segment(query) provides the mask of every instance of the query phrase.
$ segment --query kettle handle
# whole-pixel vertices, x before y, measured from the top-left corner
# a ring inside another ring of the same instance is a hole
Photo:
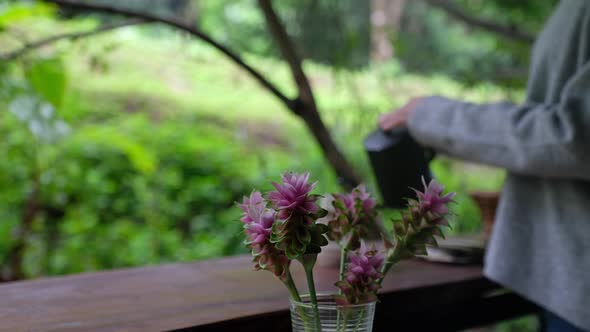
[[[430,148],[424,148],[424,154],[427,161],[428,162],[432,161],[436,156],[436,152],[434,149]]]
[[[378,127],[378,130],[382,133],[386,135],[391,137],[394,136],[402,136],[406,135],[410,137],[412,137],[411,136],[408,129],[404,127],[395,127],[391,129],[387,130],[384,130],[380,127]],[[428,162],[432,161],[436,156],[436,152],[433,148],[424,147],[424,155],[427,161]]]

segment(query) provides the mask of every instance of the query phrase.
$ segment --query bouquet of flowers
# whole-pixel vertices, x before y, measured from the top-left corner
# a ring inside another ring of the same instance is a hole
[[[395,264],[402,260],[426,253],[426,245],[436,245],[436,236],[443,236],[441,226],[448,226],[449,205],[455,193],[443,194],[444,187],[434,180],[427,184],[423,181],[424,191],[415,190],[417,199],[408,199],[407,209],[401,213],[401,219],[393,221],[393,231],[389,233],[382,232],[385,249],[368,248],[364,241],[371,229],[376,229],[377,217],[376,202],[362,185],[347,193],[339,193],[321,196],[311,192],[317,184],[309,182],[309,174],[284,173],[279,183],[272,183],[276,190],[263,194],[257,191],[252,192],[239,206],[243,211],[242,220],[246,237],[245,243],[251,250],[256,270],[268,270],[280,279],[290,292],[292,300],[298,302],[302,299],[291,275],[290,266],[293,261],[299,261],[304,269],[308,285],[311,317],[302,317],[306,331],[321,331],[322,327],[313,275],[313,269],[322,247],[328,244],[328,238],[339,245],[341,252],[339,280],[334,285],[340,290],[334,297],[335,303],[341,307],[360,305],[375,302],[384,277]],[[336,318],[338,327],[343,317],[339,311]]]

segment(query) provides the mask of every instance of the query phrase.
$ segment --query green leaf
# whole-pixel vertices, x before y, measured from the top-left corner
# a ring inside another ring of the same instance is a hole
[[[153,174],[156,170],[158,165],[158,157],[151,148],[150,146],[144,145],[130,137],[121,133],[112,130],[99,127],[93,128],[87,127],[82,134],[85,138],[100,146],[106,146],[113,147],[121,151],[128,159],[134,168],[144,174],[149,175]]]
[[[412,237],[412,241],[416,242],[417,243],[426,243],[426,242],[432,235],[432,231],[429,229],[424,229],[422,230],[421,230]]]
[[[26,69],[25,74],[26,78],[30,85],[37,94],[55,107],[59,109],[62,104],[66,86],[66,81],[65,66],[60,58],[49,58],[35,61]]]
[[[312,244],[310,245],[309,245],[305,254],[317,254],[321,253],[321,247],[313,244]]]
[[[39,2],[32,4],[12,4],[8,6],[3,11],[0,7],[0,28],[5,27],[13,23],[24,20],[37,17],[47,17],[51,15],[56,12],[56,7],[55,5]]]
[[[432,229],[432,234],[436,236],[438,236],[444,239],[445,238],[444,234],[440,228],[436,226],[435,225]]]
[[[335,199],[332,203],[333,206],[337,209],[342,210],[346,210],[346,207],[343,202],[337,199]]]
[[[287,246],[285,250],[285,253],[289,259],[293,260],[298,258],[299,257],[303,254],[303,251],[299,250],[293,246]]]
[[[307,246],[308,245],[303,243],[296,241],[298,240],[291,240],[288,246],[299,254],[303,254],[306,250]]]
[[[305,245],[309,244],[309,243],[311,240],[311,235],[309,231],[304,227],[298,227],[296,230],[296,236],[299,242]]]
[[[280,232],[279,226],[280,227],[279,223],[277,222],[278,223],[274,223],[271,228],[271,232],[270,239],[271,243],[276,243],[278,242],[283,238],[277,234]]]
[[[320,208],[315,217],[318,219],[321,218],[325,217],[328,213],[328,211],[324,209]]]
[[[329,231],[329,227],[325,224],[320,223],[316,223],[315,226],[316,230],[321,234],[327,233]]]
[[[324,246],[328,244],[328,241],[324,235],[321,234],[323,233],[318,232],[318,228],[314,228],[314,229],[311,234],[312,239],[311,240],[311,244],[313,244],[319,246]]]
[[[433,236],[429,239],[428,244],[429,244],[435,247],[439,247],[438,242],[434,236]]]
[[[395,224],[394,222],[393,228],[394,234],[399,236],[404,235],[405,235],[406,231],[406,227],[400,222],[396,222]]]

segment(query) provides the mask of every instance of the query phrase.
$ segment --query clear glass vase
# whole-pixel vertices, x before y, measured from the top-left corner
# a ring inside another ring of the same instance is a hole
[[[319,316],[319,326],[322,332],[371,332],[372,328],[376,302],[357,305],[336,305],[333,294],[318,294],[318,299],[317,312]],[[314,307],[310,302],[309,295],[303,295],[300,302],[292,299],[290,308],[292,327],[292,332],[319,332],[320,330],[316,321],[316,311]]]

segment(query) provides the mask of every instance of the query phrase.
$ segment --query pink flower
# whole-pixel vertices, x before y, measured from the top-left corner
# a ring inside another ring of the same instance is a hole
[[[273,210],[267,209],[261,213],[258,220],[255,221],[246,225],[245,230],[249,238],[249,244],[256,245],[261,245],[266,243],[269,241],[273,223],[275,222],[275,216],[276,212]]]
[[[374,208],[376,205],[376,200],[369,195],[371,194],[367,192],[365,186],[361,184],[352,190],[352,192],[345,194],[333,194],[334,200],[340,202],[341,212],[347,214],[354,219],[358,219],[367,216],[372,216],[374,213]]]
[[[360,185],[353,190],[352,194],[355,199],[360,201],[360,205],[362,212],[367,216],[372,216],[374,213],[374,209],[376,205],[376,200],[369,195],[371,194],[367,192],[364,185]]]
[[[370,228],[375,223],[376,213],[375,208],[376,202],[365,189],[364,185],[360,185],[349,193],[345,194],[334,193],[330,199],[324,200],[323,204],[329,204],[329,206],[321,206],[329,212],[324,220],[328,225],[329,229],[328,236],[331,240],[338,242],[341,246],[345,246],[349,249],[354,250],[360,247],[359,239],[367,236]]]
[[[263,198],[261,193],[257,191],[253,191],[249,197],[244,197],[243,203],[239,205],[239,208],[243,210],[244,212],[243,216],[240,220],[246,224],[250,223],[259,218],[259,216],[266,207],[266,203]]]
[[[384,260],[384,255],[376,250],[374,249],[368,250],[363,242],[359,251],[351,253],[350,258],[350,262],[348,266],[348,271],[346,274],[346,279],[351,283],[380,279],[381,274],[379,271],[383,264]]]
[[[436,180],[432,180],[427,186],[423,178],[424,189],[424,193],[414,189],[419,199],[408,199],[408,210],[401,213],[401,220],[398,220],[394,223],[392,241],[386,240],[386,246],[393,249],[388,256],[387,261],[397,261],[409,258],[415,255],[423,255],[427,254],[427,245],[437,246],[436,236],[445,237],[440,226],[450,226],[447,218],[449,214],[449,210],[448,205],[455,202],[451,199],[455,196],[455,192],[442,195],[445,186],[440,185]]]
[[[457,194],[453,192],[445,195],[441,195],[445,187],[441,185],[437,181],[433,179],[427,186],[423,177],[424,192],[416,191],[416,193],[419,199],[419,207],[423,213],[430,212],[440,215],[446,215],[449,211],[447,204],[454,201],[451,199]]]
[[[255,269],[262,269],[271,271],[280,278],[285,278],[287,269],[290,263],[290,261],[283,251],[276,248],[274,244],[270,242],[273,224],[276,222],[276,211],[272,209],[267,208],[267,203],[262,197],[261,193],[255,191],[248,197],[244,197],[243,203],[238,206],[244,211],[241,221],[244,222],[244,231],[247,237],[245,244],[251,249],[255,264]]]
[[[254,191],[249,197],[244,197],[243,203],[239,206],[244,212],[241,221],[245,223],[244,227],[247,238],[246,244],[252,246],[253,249],[262,250],[261,247],[268,243],[269,243],[272,226],[276,219],[276,211],[267,208],[267,202],[262,197],[261,193]]]
[[[338,193],[334,194],[334,200],[339,200],[344,208],[344,210],[351,213],[355,213],[355,197],[353,193],[343,194]]]
[[[281,178],[282,183],[273,182],[273,186],[278,190],[269,193],[268,198],[275,209],[279,211],[279,218],[283,220],[288,218],[292,213],[305,214],[314,214],[320,209],[316,203],[317,197],[314,195],[310,195],[311,190],[315,187],[316,183],[308,184],[309,173],[300,174],[292,173],[284,173]]]
[[[340,304],[359,304],[374,301],[378,298],[376,294],[380,286],[378,281],[384,275],[380,272],[384,262],[384,255],[375,249],[368,250],[363,242],[360,249],[356,252],[351,252],[349,257],[350,261],[346,266],[346,270],[344,274],[345,279],[336,283],[336,286],[341,289],[342,295],[336,297],[336,301]]]

